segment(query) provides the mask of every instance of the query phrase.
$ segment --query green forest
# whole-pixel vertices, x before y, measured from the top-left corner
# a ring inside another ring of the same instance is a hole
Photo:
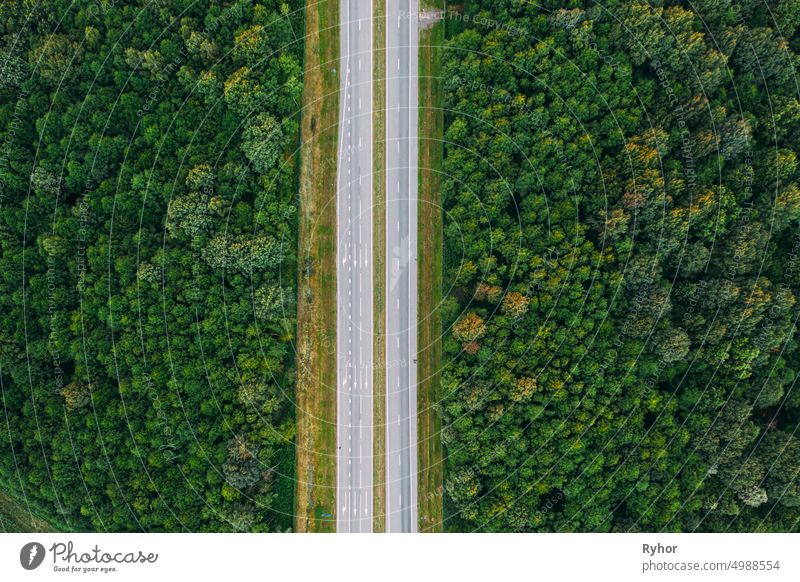
[[[446,455],[445,528],[450,531],[797,531],[800,518],[800,391],[795,383],[800,365],[796,328],[800,287],[800,193],[797,151],[800,146],[800,110],[797,81],[800,5],[796,0],[566,0],[469,0],[450,9],[442,76],[445,104],[445,329],[441,411]]]
[[[293,0],[48,1],[6,0],[0,3],[0,373],[3,394],[0,416],[0,487],[35,515],[49,515],[52,528],[76,531],[287,531],[293,524],[295,410],[293,406],[296,264],[297,150],[302,83],[303,3]]]

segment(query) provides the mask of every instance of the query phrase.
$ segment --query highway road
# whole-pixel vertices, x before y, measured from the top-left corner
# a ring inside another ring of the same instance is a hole
[[[386,402],[387,532],[417,532],[417,378],[416,369],[417,347],[417,268],[418,76],[418,0],[386,0],[386,73],[387,77],[386,144],[386,227],[387,231],[386,260],[387,295],[386,300]]]
[[[340,0],[340,98],[337,179],[337,502],[336,520],[338,532],[372,532],[373,518],[373,274],[372,127],[372,0]]]

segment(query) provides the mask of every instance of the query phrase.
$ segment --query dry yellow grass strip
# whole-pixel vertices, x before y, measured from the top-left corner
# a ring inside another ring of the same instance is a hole
[[[295,527],[298,532],[335,532],[336,434],[336,171],[339,78],[336,71],[339,55],[339,13],[337,0],[309,1],[306,6],[306,31],[300,189],[297,367],[297,475]]]

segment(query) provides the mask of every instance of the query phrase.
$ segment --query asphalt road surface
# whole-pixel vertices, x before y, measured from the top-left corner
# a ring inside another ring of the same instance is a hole
[[[386,219],[387,237],[386,260],[387,299],[386,304],[386,379],[387,399],[386,404],[387,532],[417,532],[417,376],[416,371],[417,345],[417,249],[418,53],[418,0],[387,0],[386,43],[387,106],[386,117],[386,192],[387,196]]]
[[[371,532],[373,519],[373,284],[372,142],[372,0],[340,0],[340,100],[337,178],[337,502],[336,520],[338,532]]]

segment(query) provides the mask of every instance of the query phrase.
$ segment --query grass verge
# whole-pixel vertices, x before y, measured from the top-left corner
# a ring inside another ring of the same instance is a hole
[[[386,488],[385,441],[386,435],[385,414],[386,398],[385,375],[385,261],[386,228],[385,211],[385,47],[385,0],[373,0],[373,83],[373,177],[373,211],[374,223],[373,227],[374,339],[373,355],[374,363],[373,392],[374,396],[373,465],[374,476],[373,481],[373,532],[385,532],[386,506],[385,502]]]
[[[18,500],[4,492],[0,490],[0,532],[7,533],[31,533],[64,531],[64,527],[57,527],[26,509],[24,501]]]
[[[306,24],[301,159],[299,233],[297,376],[297,473],[295,527],[298,532],[335,532],[336,436],[336,176],[339,77],[336,71],[339,57],[339,13],[337,0],[321,0],[306,3]]]
[[[443,159],[443,90],[441,78],[441,60],[445,26],[444,20],[420,30],[419,63],[420,70],[419,89],[420,93],[419,134],[420,169],[419,174],[419,255],[418,284],[419,288],[418,369],[418,467],[419,471],[418,494],[419,532],[442,532],[443,500],[443,453],[440,435],[441,421],[433,405],[438,402],[442,348],[441,340],[442,324],[438,308],[442,299],[443,216],[441,194],[441,171]],[[428,0],[422,3],[424,9],[444,10],[444,0]]]

